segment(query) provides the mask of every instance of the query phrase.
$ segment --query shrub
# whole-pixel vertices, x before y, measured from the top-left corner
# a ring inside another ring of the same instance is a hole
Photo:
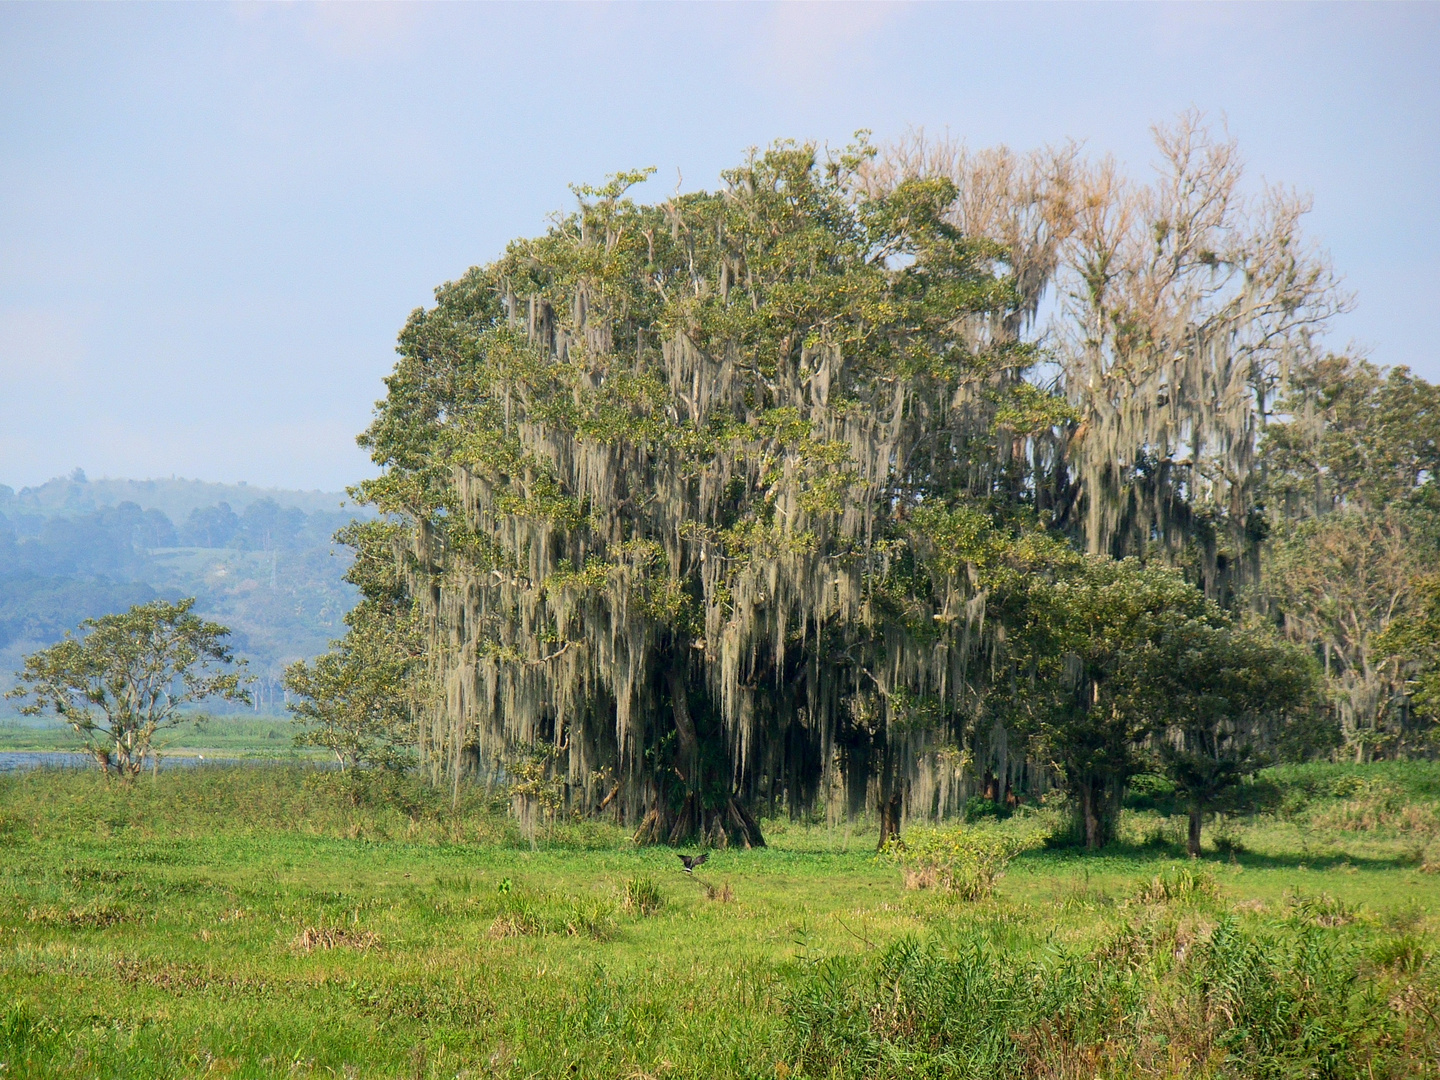
[[[973,795],[966,799],[964,810],[964,818],[967,822],[976,821],[986,818],[995,819],[1000,816],[1000,807],[995,801],[980,795]]]
[[[993,894],[997,883],[1014,855],[1034,844],[1027,839],[994,831],[961,828],[911,831],[903,842],[887,845],[886,852],[900,863],[906,887],[912,889],[937,888],[968,901],[988,899]]]
[[[1211,841],[1217,853],[1225,857],[1233,858],[1246,853],[1248,849],[1241,839],[1235,823],[1231,817],[1222,816],[1211,834]]]
[[[1133,895],[1133,899],[1138,903],[1152,904],[1176,902],[1187,903],[1216,898],[1219,891],[1214,875],[1207,869],[1184,866],[1168,866],[1149,881],[1140,882]]]
[[[1363,910],[1357,905],[1351,905],[1324,892],[1311,896],[1306,896],[1296,891],[1287,890],[1284,895],[1285,908],[1290,919],[1299,924],[1307,924],[1330,928],[1347,925],[1360,919]]]
[[[1429,963],[1430,953],[1423,938],[1416,934],[1398,934],[1384,939],[1371,950],[1370,959],[1376,967],[1402,973],[1412,973],[1420,971]]]

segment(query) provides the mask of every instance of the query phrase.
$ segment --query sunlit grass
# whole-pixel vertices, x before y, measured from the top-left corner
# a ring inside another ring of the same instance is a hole
[[[162,731],[154,743],[161,755],[275,759],[300,761],[323,758],[323,753],[310,748],[297,748],[293,743],[294,723],[290,718],[230,714],[212,717],[204,716],[188,719],[175,727]],[[26,717],[12,716],[0,718],[0,751],[73,752],[83,749],[83,740],[67,726],[48,720],[37,722]]]
[[[1017,855],[990,900],[966,903],[935,889],[904,889],[899,866],[874,854],[874,825],[766,821],[768,849],[718,852],[691,879],[668,848],[635,848],[614,825],[559,823],[529,841],[482,790],[463,791],[460,801],[406,782],[386,790],[348,787],[339,777],[281,765],[148,775],[128,785],[90,773],[39,772],[0,778],[0,1058],[7,1076],[788,1076],[798,1068],[823,1076],[825,1041],[863,1036],[874,1075],[904,1074],[885,1048],[895,1030],[871,1024],[874,981],[914,942],[898,973],[920,990],[955,993],[949,957],[984,955],[998,987],[1006,969],[1065,972],[1088,995],[1068,957],[1147,944],[1144,963],[1126,959],[1124,993],[1186,1001],[1181,967],[1155,974],[1155,942],[1182,953],[1228,918],[1279,958],[1301,932],[1335,945],[1365,986],[1387,995],[1426,992],[1440,884],[1413,828],[1386,825],[1346,830],[1314,824],[1347,798],[1325,794],[1227,826],[1227,850],[1193,864],[1182,857],[1180,824],[1153,811],[1126,815],[1122,844],[1097,855],[1037,848]],[[906,1022],[944,1043],[943,1017],[915,1012]],[[1043,1045],[1028,1044],[1027,1056],[998,1059],[991,1076],[1020,1075],[1005,1061],[1038,1061]],[[948,1075],[942,1057],[910,1057],[917,1075]],[[1034,830],[1035,813],[985,828]],[[1405,791],[1429,791],[1420,769]],[[1409,1074],[1429,1066],[1418,1048]],[[1217,1066],[1208,1075],[1249,1075]]]

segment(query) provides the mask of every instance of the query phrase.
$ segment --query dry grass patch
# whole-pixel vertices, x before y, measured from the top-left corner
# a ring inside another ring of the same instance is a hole
[[[308,954],[316,950],[332,950],[338,948],[345,948],[363,951],[379,946],[381,940],[375,933],[357,928],[314,926],[306,925],[292,941],[291,946],[294,951]]]

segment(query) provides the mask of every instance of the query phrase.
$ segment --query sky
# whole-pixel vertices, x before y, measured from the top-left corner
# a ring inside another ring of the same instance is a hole
[[[549,214],[574,206],[568,185],[647,165],[659,170],[637,198],[718,186],[718,172],[779,137],[843,145],[862,127],[882,143],[914,129],[1023,150],[1076,138],[1145,179],[1154,161],[1149,127],[1195,107],[1238,139],[1251,187],[1280,182],[1314,196],[1307,232],[1330,252],[1357,304],[1333,326],[1332,342],[1440,378],[1440,5],[816,4],[379,4],[0,4],[0,481],[17,489],[81,467],[91,476],[181,477],[334,491],[375,471],[354,438],[368,423],[404,319],[442,283],[496,257],[510,238],[543,232]]]

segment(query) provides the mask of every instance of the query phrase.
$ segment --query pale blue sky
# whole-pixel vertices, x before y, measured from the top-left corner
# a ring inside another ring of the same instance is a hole
[[[542,231],[547,212],[571,205],[567,184],[646,164],[660,167],[649,194],[710,185],[751,146],[787,136],[842,143],[863,126],[883,141],[914,125],[947,130],[977,147],[1003,142],[1022,149],[1075,137],[1143,172],[1150,163],[1148,126],[1193,105],[1229,123],[1256,183],[1281,181],[1315,195],[1310,233],[1328,247],[1360,306],[1336,324],[1336,342],[1357,341],[1376,359],[1440,378],[1440,5],[1227,6],[663,4],[587,6],[102,5],[0,4],[0,481],[18,488],[82,465],[91,475],[182,476],[333,489],[370,472],[355,442],[392,363],[395,331],[437,284],[495,256],[509,237]]]

